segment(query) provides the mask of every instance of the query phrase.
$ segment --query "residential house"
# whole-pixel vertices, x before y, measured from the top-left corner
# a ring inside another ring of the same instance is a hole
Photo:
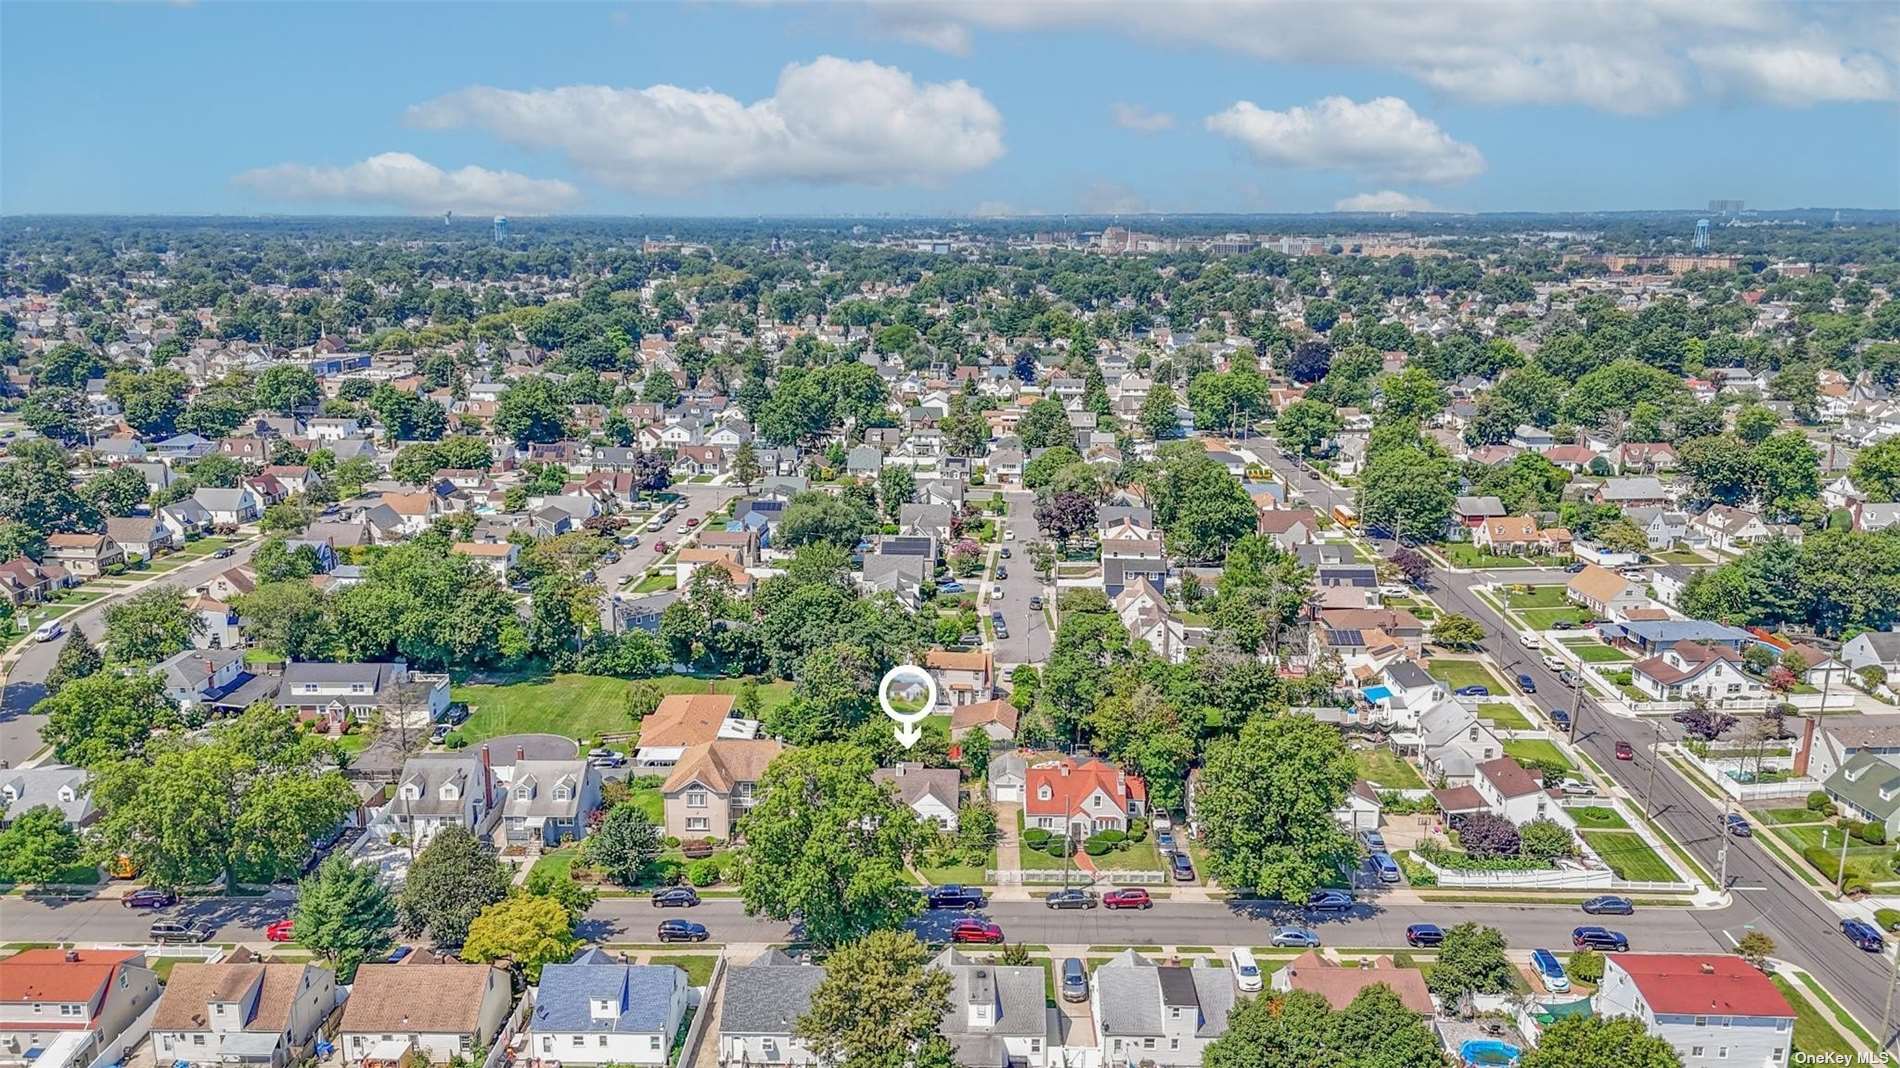
[[[1298,546],[1312,542],[1318,527],[1315,513],[1309,509],[1291,509],[1287,510],[1262,510],[1258,512],[1257,532],[1273,541],[1281,550],[1290,553]]]
[[[519,548],[514,542],[457,542],[451,546],[451,554],[470,558],[500,581],[506,582],[508,573],[518,558]]]
[[[1493,496],[1456,496],[1454,501],[1448,535],[1454,540],[1468,540],[1485,519],[1502,517],[1508,514],[1500,498]]]
[[[1498,555],[1526,555],[1535,554],[1560,555],[1569,553],[1572,539],[1568,530],[1561,528],[1540,528],[1533,516],[1486,517],[1471,533],[1473,545],[1481,550]]]
[[[899,799],[916,814],[919,820],[950,832],[957,831],[961,796],[959,768],[929,768],[918,762],[899,762],[892,767],[876,769],[872,774],[873,781],[891,785]]]
[[[70,583],[70,577],[63,567],[50,563],[36,563],[23,555],[0,564],[0,591],[12,606],[37,604]]]
[[[1741,654],[1725,645],[1684,641],[1675,643],[1660,655],[1637,661],[1631,668],[1634,687],[1653,701],[1684,702],[1700,699],[1717,708],[1756,707],[1767,702],[1767,689],[1761,681],[1743,671]]]
[[[1651,551],[1666,550],[1678,544],[1693,549],[1705,548],[1709,542],[1706,532],[1693,524],[1692,517],[1683,512],[1658,506],[1625,509],[1623,516],[1643,531],[1648,547]]]
[[[672,838],[729,841],[736,837],[736,825],[753,804],[756,783],[784,747],[774,739],[721,738],[687,747],[661,787],[665,833]]]
[[[1024,795],[1025,827],[1036,827],[1081,839],[1105,830],[1126,831],[1131,820],[1141,818],[1146,810],[1147,794],[1144,781],[1099,758],[1061,756],[1026,767]]]
[[[1147,643],[1158,656],[1175,663],[1185,662],[1188,649],[1185,628],[1152,580],[1141,576],[1112,600],[1112,606],[1131,635]]]
[[[149,672],[160,679],[164,694],[173,703],[184,710],[212,704],[250,680],[244,651],[235,649],[191,648],[172,655],[154,665]]]
[[[818,1066],[821,1062],[794,1032],[798,1020],[809,1012],[813,994],[826,975],[823,966],[796,961],[779,949],[772,949],[750,964],[728,966],[718,1001],[717,1033],[719,1064],[769,1068]]]
[[[1165,590],[1169,570],[1163,543],[1160,539],[1127,539],[1113,538],[1100,543],[1104,592],[1111,600],[1121,594],[1128,586],[1141,579],[1148,579],[1157,590]]]
[[[1619,445],[1613,454],[1611,462],[1616,471],[1623,474],[1636,473],[1650,475],[1675,471],[1679,466],[1679,456],[1674,446],[1668,443],[1650,442],[1630,442]]]
[[[82,579],[99,576],[106,568],[124,564],[124,550],[110,538],[102,534],[76,533],[55,533],[47,536],[42,563],[50,561],[65,569],[68,574]]]
[[[1652,954],[1612,953],[1604,956],[1604,974],[1593,999],[1597,1014],[1606,1017],[1627,1016],[1639,1019],[1647,1030],[1674,1046],[1684,1068],[1729,1068],[1733,1066],[1778,1066],[1790,1063],[1796,1012],[1763,972],[1734,954]]]
[[[600,808],[601,777],[587,760],[581,758],[529,760],[519,747],[512,764],[495,766],[495,775],[504,782],[501,823],[506,841],[511,845],[536,844],[550,847],[579,840],[587,834],[590,817]]]
[[[940,703],[950,708],[990,700],[994,695],[994,678],[991,654],[987,651],[957,651],[931,648],[926,654],[924,667],[936,682]]]
[[[1421,655],[1425,629],[1423,623],[1406,609],[1376,608],[1338,608],[1320,610],[1318,632],[1338,638],[1328,637],[1327,642],[1332,648],[1357,650],[1376,649],[1381,644],[1373,635],[1382,635],[1390,638],[1408,655],[1415,658]],[[1361,636],[1356,643],[1349,635],[1355,633]]]
[[[494,824],[499,809],[495,779],[487,745],[476,755],[451,753],[409,756],[403,763],[395,794],[388,804],[388,812],[398,827],[414,841],[419,850],[444,827],[460,827],[479,837],[485,837]]]
[[[964,1068],[1046,1068],[1064,1063],[1055,1057],[1052,1048],[1062,1045],[1062,1021],[1059,1011],[1048,1006],[1045,995],[1048,972],[1041,964],[1011,965],[967,958],[953,946],[943,949],[928,967],[951,976],[947,1009],[938,1030],[951,1046],[951,1061]]]
[[[181,544],[206,531],[213,525],[214,518],[212,513],[193,496],[159,507],[158,516],[160,522],[170,534],[175,544]]]
[[[952,742],[965,744],[972,735],[981,734],[992,746],[1014,740],[1021,713],[1007,700],[1000,698],[955,706],[951,714],[950,735]]]
[[[1157,965],[1130,949],[1116,955],[1097,967],[1091,982],[1091,1002],[1098,1029],[1099,1052],[1103,1068],[1199,1068],[1208,1045],[1224,1033],[1237,996],[1230,971],[1203,963],[1190,967]]]
[[[1859,673],[1871,668],[1879,668],[1885,675],[1889,688],[1900,684],[1900,630],[1890,629],[1885,631],[1866,631],[1851,639],[1842,646],[1840,657],[1850,668]]]
[[[233,488],[202,487],[195,491],[191,499],[209,515],[211,524],[218,526],[238,526],[256,521],[262,516],[263,505],[256,493],[248,488],[240,486]]]
[[[1408,658],[1393,660],[1381,669],[1377,685],[1366,688],[1360,696],[1372,707],[1375,720],[1399,733],[1416,733],[1421,715],[1427,710],[1451,699],[1450,686],[1430,676],[1417,661]]]
[[[1671,502],[1670,495],[1660,480],[1654,477],[1642,476],[1638,477],[1614,477],[1605,480],[1596,493],[1596,502],[1602,504],[1612,504],[1624,509],[1653,506],[1665,506]]]
[[[716,574],[724,574],[734,595],[748,597],[756,586],[756,580],[735,558],[736,550],[725,548],[703,548],[695,545],[682,548],[674,555],[675,585],[677,589],[686,590],[694,575],[703,569],[710,568]]]
[[[1462,702],[1451,700],[1434,705],[1419,716],[1417,743],[1420,761],[1429,778],[1443,778],[1448,784],[1469,786],[1480,764],[1503,755],[1502,742],[1488,724],[1477,717],[1474,711]]]
[[[1379,956],[1357,965],[1348,965],[1327,959],[1318,950],[1308,950],[1274,973],[1271,983],[1273,991],[1304,991],[1324,997],[1335,1011],[1343,1011],[1364,991],[1375,986],[1384,986],[1392,991],[1406,1008],[1423,1017],[1435,1016],[1437,1008],[1419,967],[1399,966],[1390,956]]]
[[[1663,604],[1672,607],[1678,607],[1681,601],[1681,597],[1689,582],[1699,570],[1682,565],[1671,564],[1656,568],[1650,572],[1650,586],[1654,591],[1656,599]]]
[[[687,1014],[690,1000],[687,973],[672,965],[626,963],[596,949],[588,949],[573,962],[544,964],[533,998],[534,1008],[529,1024],[530,1061],[544,1065],[666,1065]]]
[[[1565,589],[1570,600],[1581,605],[1600,618],[1613,619],[1625,610],[1645,606],[1649,601],[1642,585],[1616,572],[1595,564],[1589,564],[1570,578]]]
[[[171,531],[163,526],[156,516],[129,516],[125,517],[110,517],[105,520],[105,537],[120,548],[127,559],[134,558],[150,560],[157,552],[175,547],[176,543]]]
[[[77,828],[85,826],[95,818],[97,811],[89,786],[89,772],[83,768],[53,763],[33,767],[0,769],[0,827],[7,826],[33,808],[48,807],[59,811],[67,826]]]
[[[457,1057],[466,1060],[491,1045],[507,1021],[513,1003],[509,972],[491,964],[405,962],[396,964],[364,964],[358,970],[336,1034],[335,1044],[348,1065],[391,1068],[417,1057],[430,1064],[446,1064]]]
[[[180,961],[170,973],[150,1027],[155,1060],[172,1065],[206,1065],[234,1063],[279,1068],[311,1056],[319,1027],[338,1004],[334,971],[312,963],[267,963],[245,960],[213,962]]]
[[[1562,808],[1554,802],[1548,790],[1515,759],[1507,755],[1479,763],[1472,784],[1492,812],[1508,819],[1517,826],[1538,819],[1554,819],[1568,826],[1572,821]]]
[[[707,550],[725,552],[741,569],[756,566],[761,562],[761,535],[757,529],[742,528],[738,530],[703,530],[697,539],[697,546]]]
[[[1692,519],[1692,526],[1707,538],[1707,544],[1715,549],[1731,553],[1739,553],[1770,536],[1774,531],[1758,513],[1717,503]]]
[[[448,674],[412,672],[403,661],[387,663],[294,662],[286,664],[275,700],[278,707],[295,710],[300,719],[316,723],[320,729],[337,733],[348,722],[379,722],[393,728],[421,729],[444,716],[451,702]]]
[[[160,984],[141,949],[31,948],[0,960],[0,1066],[7,1068],[82,1068],[98,1059],[160,997]]]
[[[1660,656],[1679,643],[1688,642],[1723,646],[1740,653],[1757,640],[1748,632],[1722,624],[1703,620],[1627,620],[1601,626],[1598,631],[1606,642],[1644,656]]]
[[[634,754],[634,768],[648,770],[672,768],[680,762],[690,747],[707,745],[719,739],[748,740],[758,736],[758,721],[741,718],[735,713],[735,696],[716,694],[673,694],[664,697],[656,709],[641,721],[640,743]]]
[[[1862,750],[1852,754],[1832,773],[1823,780],[1823,788],[1831,800],[1841,807],[1843,814],[1858,821],[1877,824],[1888,834],[1900,833],[1900,765],[1890,753]]]

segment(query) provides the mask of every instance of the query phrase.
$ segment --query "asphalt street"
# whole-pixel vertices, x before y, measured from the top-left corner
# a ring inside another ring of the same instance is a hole
[[[1002,611],[1010,637],[995,642],[993,658],[998,665],[1041,664],[1046,662],[1052,646],[1052,636],[1045,611],[1030,608],[1031,597],[1051,598],[1052,590],[1040,583],[1026,546],[1038,539],[1034,518],[1034,495],[1026,492],[1006,493],[1009,511],[1004,520],[1007,530],[1015,532],[1015,539],[1002,542],[1010,552],[1010,559],[996,561],[1008,575],[999,581],[992,572],[988,589],[1001,589],[1003,598],[984,602],[984,611]]]
[[[45,643],[28,643],[18,660],[8,669],[0,702],[0,760],[10,767],[25,761],[41,748],[40,731],[46,717],[31,715],[29,711],[44,695],[44,683],[56,662],[64,639]],[[171,573],[143,587],[123,591],[128,593],[158,585],[170,585],[189,591],[214,576],[248,561],[257,544],[253,542],[235,547],[232,556],[221,559],[209,557]],[[104,612],[121,593],[89,605],[62,620],[69,629],[79,626],[94,643],[104,639]]]
[[[1682,908],[1647,908],[1625,917],[1590,917],[1573,906],[1471,905],[1384,905],[1364,902],[1346,916],[1318,916],[1266,902],[1161,902],[1147,911],[1053,910],[1036,901],[993,902],[979,911],[929,911],[910,925],[923,937],[943,940],[955,919],[976,915],[999,923],[1008,941],[1047,945],[1268,945],[1277,926],[1292,924],[1314,929],[1326,945],[1345,947],[1403,946],[1406,926],[1425,921],[1445,926],[1471,919],[1500,928],[1517,951],[1541,947],[1565,951],[1573,926],[1598,922],[1627,934],[1635,950],[1724,951],[1718,931],[1705,925],[1710,914]],[[216,925],[218,941],[260,941],[266,925],[289,914],[290,898],[283,895],[266,898],[220,898],[193,900],[162,912],[128,909],[114,899],[0,898],[0,929],[7,941],[141,941],[156,916],[202,918]],[[713,898],[692,909],[655,909],[646,898],[611,898],[600,901],[581,924],[580,933],[592,942],[651,942],[658,919],[683,918],[707,925],[711,941],[735,943],[785,942],[796,933],[787,924],[747,917],[737,899]]]
[[[1480,620],[1489,636],[1485,649],[1512,679],[1519,672],[1530,675],[1539,692],[1524,697],[1543,711],[1564,706],[1574,715],[1572,743],[1608,773],[1631,802],[1642,807],[1713,874],[1722,872],[1724,848],[1731,907],[1716,912],[1696,911],[1683,919],[1719,936],[1724,951],[1747,929],[1763,930],[1775,941],[1778,956],[1811,971],[1871,1030],[1881,1021],[1895,961],[1854,948],[1840,934],[1840,913],[1801,883],[1751,839],[1733,838],[1721,830],[1723,809],[1683,778],[1665,759],[1651,768],[1653,742],[1677,737],[1676,725],[1666,720],[1652,721],[1607,712],[1592,698],[1575,693],[1517,642],[1514,628],[1471,588],[1495,581],[1566,581],[1569,576],[1561,571],[1460,572],[1437,569],[1426,592],[1439,607]],[[1352,493],[1323,480],[1311,480],[1267,439],[1255,438],[1245,444],[1318,509],[1353,504]],[[1634,760],[1616,761],[1613,748],[1621,740],[1635,751]],[[1372,541],[1382,556],[1397,550],[1393,541]]]
[[[611,629],[614,624],[612,605],[616,592],[624,599],[633,599],[636,595],[620,589],[621,583],[629,577],[641,574],[662,555],[657,546],[664,541],[670,549],[680,543],[686,518],[699,517],[703,524],[709,514],[718,510],[728,501],[743,494],[743,487],[736,485],[689,484],[670,487],[685,498],[673,520],[660,531],[647,532],[644,523],[626,529],[639,535],[640,545],[630,548],[620,546],[621,559],[597,569],[596,579],[603,591],[601,602],[602,626]]]

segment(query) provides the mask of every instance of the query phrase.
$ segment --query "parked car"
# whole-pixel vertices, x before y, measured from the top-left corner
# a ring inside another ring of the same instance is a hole
[[[654,548],[657,553],[663,555],[669,551],[670,547],[668,542],[664,540],[655,541]]]
[[[1009,636],[1009,632],[1001,612],[992,612],[992,627],[998,639],[1007,639]]]
[[[1532,632],[1520,632],[1519,637],[1519,642],[1524,648],[1535,650],[1541,648],[1541,641],[1538,635]]]
[[[589,751],[589,764],[598,768],[617,768],[627,764],[627,757],[625,753],[607,748],[596,748]]]
[[[1004,537],[1006,541],[1012,541],[1016,539],[1016,533],[1014,529],[1006,527],[1004,531]]]
[[[657,940],[663,943],[679,941],[692,942],[702,942],[708,939],[708,930],[703,924],[683,920],[665,920],[657,925]]]
[[[1588,564],[1582,561],[1578,561],[1564,567],[1564,572],[1573,574],[1582,572]]]
[[[1487,685],[1474,684],[1458,688],[1454,691],[1457,696],[1474,697],[1482,697],[1491,695]]]
[[[1388,852],[1387,846],[1381,834],[1375,830],[1361,831],[1359,838],[1368,850],[1375,852]]]
[[[1196,876],[1191,859],[1186,853],[1177,851],[1169,855],[1170,868],[1173,878],[1178,881],[1191,882],[1195,880]]]
[[[1081,959],[1070,957],[1063,960],[1061,974],[1061,995],[1064,1001],[1079,1002],[1086,1001],[1089,996],[1089,987],[1088,974]]]
[[[930,888],[925,894],[928,907],[935,909],[949,909],[980,908],[985,904],[985,898],[980,888],[953,884],[948,884]]]
[[[1147,890],[1139,888],[1128,888],[1112,890],[1103,895],[1102,902],[1105,907],[1112,910],[1121,909],[1152,909],[1153,901]]]
[[[1271,945],[1278,948],[1315,948],[1321,945],[1321,941],[1317,933],[1309,929],[1296,926],[1286,926],[1277,929],[1270,940]]]
[[[458,726],[466,721],[471,716],[467,705],[463,703],[456,703],[449,706],[443,715],[443,721],[453,725]]]
[[[1622,952],[1628,952],[1631,944],[1622,932],[1613,931],[1599,926],[1582,926],[1573,929],[1573,946],[1580,949],[1584,948]]]
[[[1006,560],[1012,558],[1012,549],[1006,545],[1001,548],[1000,554],[1001,558]]]
[[[1634,905],[1630,899],[1617,895],[1601,895],[1587,899],[1582,904],[1582,909],[1586,914],[1601,915],[1629,915],[1634,913]]]
[[[445,723],[439,723],[432,728],[429,738],[431,743],[439,745],[444,743],[447,737],[454,729],[452,725]]]
[[[996,570],[995,574],[996,580],[1006,580],[1008,576],[1007,566],[999,565]]]
[[[1546,949],[1539,948],[1533,951],[1530,963],[1548,991],[1555,993],[1564,993],[1570,989],[1570,983],[1562,965],[1554,953]]]
[[[1526,694],[1535,694],[1537,691],[1535,683],[1530,675],[1523,673],[1517,674],[1517,683],[1520,690]]]
[[[224,559],[229,558],[235,553],[232,548],[225,546],[218,549],[212,554],[214,559]]]
[[[1408,944],[1413,947],[1431,947],[1441,945],[1444,939],[1444,931],[1436,924],[1423,923],[1408,926],[1405,937]]]
[[[989,597],[991,601],[998,601],[1004,599],[1006,590],[998,585],[990,588]]]
[[[1175,846],[1173,834],[1171,830],[1162,830],[1157,832],[1157,844],[1159,848],[1165,852],[1172,851]]]
[[[1084,889],[1073,888],[1054,891],[1046,900],[1047,907],[1053,909],[1094,909],[1098,903],[1097,896],[1092,892]]]
[[[624,535],[620,540],[622,545],[627,548],[637,548],[642,541],[638,533]]]
[[[1001,927],[993,922],[975,919],[961,919],[954,924],[951,931],[951,939],[953,943],[1000,944],[1005,940]]]
[[[293,932],[294,922],[290,919],[280,919],[269,924],[265,930],[266,941],[277,943],[285,943],[293,941]]]
[[[1310,911],[1319,912],[1342,912],[1350,910],[1354,904],[1353,895],[1347,891],[1335,889],[1314,891],[1309,897],[1305,907]]]
[[[689,886],[677,886],[661,889],[652,895],[652,905],[657,908],[674,907],[693,907],[699,905],[701,900],[695,889]]]
[[[1571,717],[1567,710],[1560,708],[1552,708],[1548,714],[1552,722],[1562,730],[1569,731],[1571,723]]]
[[[34,638],[36,642],[44,643],[53,641],[65,633],[65,628],[59,620],[50,620],[40,624],[34,631]]]
[[[1032,595],[1029,600],[1029,607],[1033,610],[1040,611],[1043,606],[1042,598],[1038,595]]]
[[[966,591],[962,584],[954,579],[951,579],[939,585],[937,588],[940,593],[959,594]]]
[[[618,551],[609,549],[600,556],[600,562],[604,564],[610,564],[618,562],[622,557]]]
[[[689,528],[697,527],[701,521],[698,517],[689,517],[686,521],[686,526]]]
[[[1737,813],[1729,813],[1725,818],[1725,826],[1728,834],[1738,837],[1752,837],[1752,826],[1745,817]]]
[[[172,890],[148,887],[136,890],[122,898],[122,906],[126,908],[168,908],[178,903],[178,895]]]
[[[1627,741],[1619,741],[1615,743],[1614,750],[1615,759],[1622,761],[1632,761],[1634,758],[1634,751],[1632,746]]]
[[[1576,778],[1565,778],[1559,785],[1559,790],[1566,795],[1577,796],[1591,796],[1595,794],[1595,789],[1591,784]]]
[[[1557,672],[1561,672],[1565,670],[1565,666],[1562,660],[1553,654],[1546,652],[1540,658],[1540,662],[1549,670]]]
[[[149,936],[152,941],[164,944],[179,943],[202,943],[208,941],[215,932],[211,924],[202,919],[161,919],[153,921],[149,930]]]
[[[1393,858],[1387,853],[1381,851],[1372,853],[1368,859],[1367,866],[1378,878],[1383,883],[1393,884],[1402,882],[1404,877],[1402,872]]]
[[[405,959],[413,952],[413,947],[406,945],[399,945],[393,949],[389,955],[385,958],[384,963],[399,963]]]
[[[1841,921],[1840,927],[1843,935],[1859,949],[1870,952],[1884,952],[1885,944],[1884,936],[1871,924],[1858,918],[1849,918]]]

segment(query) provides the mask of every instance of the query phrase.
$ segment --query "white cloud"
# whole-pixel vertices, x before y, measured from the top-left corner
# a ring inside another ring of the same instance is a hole
[[[787,181],[879,185],[932,183],[989,165],[1004,153],[1002,116],[981,91],[962,81],[919,83],[901,69],[823,55],[809,64],[790,64],[781,71],[773,96],[747,104],[721,92],[661,84],[642,89],[582,85],[523,91],[474,86],[409,108],[410,123],[433,130],[477,126],[515,146],[560,152],[587,173],[606,183],[645,193],[686,194],[706,184]]]
[[[1361,193],[1335,201],[1333,207],[1335,211],[1380,213],[1401,212],[1428,212],[1434,210],[1434,205],[1427,199],[1391,190]]]
[[[1892,6],[1874,3],[1794,4],[1778,0],[1481,0],[1425,5],[1409,0],[1189,0],[1013,0],[1007,3],[969,3],[962,0],[859,0],[874,26],[893,32],[914,25],[932,25],[931,33],[907,38],[922,44],[939,37],[959,55],[969,49],[969,33],[953,34],[945,26],[978,27],[1001,32],[1108,30],[1140,40],[1206,47],[1276,62],[1366,66],[1397,71],[1437,90],[1484,103],[1580,104],[1617,113],[1649,113],[1685,106],[1697,98],[1697,69],[1728,77],[1717,90],[1783,105],[1807,104],[1812,93],[1790,92],[1784,77],[1736,78],[1722,50],[1772,52],[1799,38],[1811,53],[1818,79],[1835,88],[1824,100],[1892,99],[1899,95],[1900,37],[1892,24]],[[1716,49],[1712,65],[1695,53]]]
[[[1268,111],[1246,100],[1205,119],[1206,129],[1246,146],[1253,156],[1265,164],[1309,169],[1338,170],[1410,181],[1442,183],[1466,180],[1485,170],[1485,159],[1476,147],[1454,140],[1434,122],[1417,114],[1404,99],[1379,97],[1361,104],[1340,96],[1330,96],[1309,107],[1294,106],[1284,111]]]
[[[1142,133],[1154,133],[1171,129],[1175,124],[1175,118],[1172,114],[1150,110],[1142,105],[1116,101],[1111,107],[1111,119],[1118,127]]]
[[[1693,49],[1689,53],[1713,88],[1727,95],[1764,99],[1788,106],[1802,106],[1835,101],[1878,101],[1895,97],[1895,79],[1884,63],[1869,54],[1843,55],[1798,45],[1772,46],[1728,45]]]
[[[580,203],[581,193],[570,183],[555,179],[542,179],[470,165],[448,172],[409,153],[387,152],[344,167],[286,163],[247,171],[235,177],[235,183],[280,200],[382,205],[422,213],[452,210],[475,214],[539,214],[569,209]]]

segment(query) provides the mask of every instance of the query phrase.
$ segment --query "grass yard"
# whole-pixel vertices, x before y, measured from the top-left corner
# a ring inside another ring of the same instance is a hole
[[[1534,761],[1574,770],[1575,766],[1568,758],[1553,742],[1543,739],[1512,739],[1503,742],[1503,748],[1506,754],[1520,761]]]
[[[580,738],[630,730],[624,702],[632,682],[623,679],[575,674],[558,674],[499,684],[454,686],[451,699],[468,704],[473,714],[458,730],[471,742],[513,733],[548,733]],[[652,680],[665,694],[696,693],[736,693],[742,680],[670,676]],[[771,709],[789,699],[791,682],[764,682],[759,686],[762,708]]]
[[[1583,806],[1570,808],[1566,810],[1582,829],[1625,830],[1630,826],[1613,808],[1605,806]]]
[[[1508,693],[1504,683],[1481,662],[1474,660],[1458,660],[1435,656],[1429,661],[1428,674],[1456,689],[1472,685],[1482,685],[1488,687],[1491,693],[1500,695]]]
[[[1779,825],[1772,828],[1772,834],[1799,854],[1810,848],[1824,850],[1829,862],[1824,868],[1809,862],[1810,867],[1831,883],[1836,879],[1843,831],[1835,827],[1819,823],[1800,825]],[[1893,851],[1893,846],[1869,846],[1855,840],[1846,850],[1846,874],[1849,879],[1858,878],[1872,884],[1892,880],[1894,871],[1888,860]]]
[[[1629,662],[1634,659],[1630,654],[1592,638],[1560,639],[1563,645],[1585,663],[1614,663]]]
[[[579,856],[580,847],[575,844],[559,848],[550,852],[544,852],[536,861],[530,872],[548,871],[556,881],[570,875],[573,867]]]
[[[1509,607],[1515,609],[1554,608],[1567,606],[1567,588],[1562,585],[1529,586],[1525,591],[1511,589],[1507,591],[1506,602]]]
[[[1144,837],[1142,841],[1129,843],[1126,849],[1112,851],[1101,856],[1089,857],[1090,861],[1099,869],[1112,870],[1162,870],[1163,862],[1155,843],[1155,836],[1151,833]]]
[[[643,594],[673,590],[677,585],[677,573],[670,569],[660,574],[647,577],[642,579],[632,587],[631,592],[635,594]]]
[[[1434,546],[1435,550],[1455,567],[1469,569],[1496,568],[1526,568],[1534,566],[1531,561],[1523,557],[1492,555],[1467,542],[1446,542]]]
[[[1515,705],[1507,702],[1487,702],[1479,706],[1477,712],[1480,717],[1489,721],[1497,728],[1509,730],[1531,730],[1532,724]]]
[[[1422,622],[1429,622],[1435,618],[1438,613],[1435,605],[1427,600],[1409,597],[1397,597],[1385,599],[1385,607],[1405,610],[1411,613]]]
[[[996,850],[992,848],[986,865],[974,865],[960,864],[940,866],[919,866],[918,871],[930,885],[943,885],[947,884],[982,885],[989,881],[987,872],[998,867]]]
[[[1770,978],[1796,1012],[1793,1036],[1793,1048],[1796,1061],[1849,1063],[1855,1055],[1854,1047],[1835,1027],[1824,1011],[1814,1004],[1783,976],[1771,974]]]
[[[1619,878],[1638,881],[1677,881],[1682,877],[1658,855],[1639,834],[1633,831],[1595,831],[1585,830],[1582,837],[1603,859]]]
[[[1539,631],[1549,631],[1561,623],[1581,625],[1594,617],[1587,611],[1577,606],[1522,609],[1518,614],[1532,628]]]
[[[649,958],[648,963],[656,965],[672,965],[680,968],[687,973],[689,986],[703,987],[708,983],[719,956],[715,954],[679,954],[677,955],[659,955]]]
[[[1423,789],[1425,784],[1417,771],[1401,757],[1391,751],[1382,749],[1353,750],[1353,755],[1358,766],[1361,777],[1376,786],[1388,789]]]
[[[1696,552],[1685,550],[1666,550],[1668,551],[1649,553],[1652,558],[1663,563],[1690,566],[1709,566],[1711,562],[1708,558]]]
[[[1796,825],[1824,822],[1823,817],[1817,813],[1804,807],[1774,808],[1755,810],[1751,813],[1757,818],[1767,823],[1778,825]]]

